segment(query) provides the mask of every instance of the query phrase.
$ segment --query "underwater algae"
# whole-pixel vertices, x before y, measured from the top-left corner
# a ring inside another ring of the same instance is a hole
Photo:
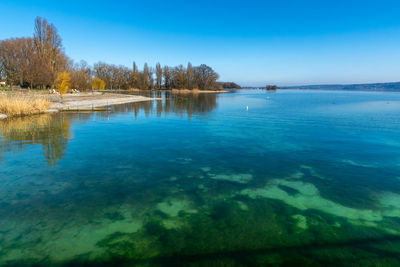
[[[321,196],[317,187],[311,183],[304,182],[297,179],[272,179],[262,188],[248,188],[241,191],[240,194],[245,195],[253,199],[261,198],[274,199],[279,200],[290,206],[294,207],[300,210],[316,210],[339,217],[345,218],[350,222],[356,225],[361,225],[378,227],[378,223],[382,221],[387,217],[396,217],[400,218],[400,195],[390,192],[382,192],[377,195],[377,201],[381,209],[358,209],[345,206],[325,198]],[[400,233],[396,230],[385,227],[385,230],[394,233]],[[281,187],[286,187],[292,189],[294,193],[289,192]],[[297,172],[293,177],[299,177]]]
[[[300,214],[296,214],[291,217],[293,218],[298,222],[296,223],[297,227],[298,227],[304,230],[308,229],[307,221],[307,217],[304,216]]]
[[[105,211],[104,216],[97,217],[94,221],[83,223],[81,218],[72,218],[68,221],[59,222],[42,218],[34,223],[2,220],[0,226],[2,230],[1,248],[4,255],[1,258],[0,265],[5,262],[12,262],[22,258],[29,259],[33,262],[42,261],[45,254],[51,262],[60,262],[77,257],[84,254],[86,259],[94,259],[102,255],[104,251],[98,244],[105,237],[115,233],[133,233],[138,231],[142,226],[142,222],[136,218],[132,217],[129,207],[124,206],[116,208],[121,215],[117,220],[111,220]]]
[[[252,180],[253,176],[250,174],[229,174],[231,175],[225,174],[218,174],[208,173],[208,174],[211,179],[229,181],[244,184],[245,184]]]
[[[235,264],[248,261],[250,257],[264,263],[281,263],[286,262],[284,254],[294,259],[304,261],[303,255],[292,250],[288,255],[283,248],[290,246],[300,246],[317,241],[317,233],[325,232],[319,238],[319,242],[335,237],[346,241],[345,233],[350,229],[339,231],[332,230],[341,226],[341,219],[345,219],[355,227],[359,226],[379,228],[379,224],[387,217],[399,217],[397,205],[399,195],[392,193],[382,193],[377,195],[382,210],[360,210],[344,206],[322,197],[317,187],[311,183],[302,181],[305,169],[301,167],[293,175],[278,179],[269,179],[264,187],[252,188],[250,184],[236,183],[243,188],[238,194],[227,193],[209,196],[210,192],[205,192],[200,202],[195,200],[188,192],[173,190],[183,182],[181,176],[169,182],[171,192],[175,192],[160,198],[150,197],[147,203],[118,205],[105,208],[89,221],[73,218],[69,221],[58,222],[43,218],[34,225],[2,220],[2,255],[0,263],[17,261],[22,258],[29,259],[34,263],[63,263],[71,261],[86,261],[120,259],[128,260],[151,261],[164,258],[171,259],[178,253],[184,257],[199,255],[199,260],[203,261],[211,254],[223,255],[221,261]],[[329,249],[324,252],[312,248],[313,257],[332,257],[332,253],[336,253],[338,257],[353,257],[346,252],[333,252]],[[320,220],[314,216],[309,217],[314,210],[339,218],[336,222]],[[206,188],[215,185],[206,183],[207,179],[190,180]],[[216,180],[207,175],[206,178],[223,184],[226,180]],[[232,255],[233,251],[239,251],[240,257]],[[390,233],[391,227],[382,230]],[[240,251],[248,251],[250,256],[244,254]],[[269,198],[280,202],[268,202]],[[48,255],[43,262],[43,254]],[[25,235],[22,240],[19,235]]]

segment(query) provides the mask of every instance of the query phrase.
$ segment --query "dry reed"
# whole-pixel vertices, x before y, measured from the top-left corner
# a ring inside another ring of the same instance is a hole
[[[199,92],[199,90],[197,89],[191,89],[193,90],[187,89],[172,89],[172,93],[179,94],[198,94]]]
[[[19,116],[35,114],[44,112],[49,109],[50,105],[50,101],[49,101],[48,97],[42,95],[26,94],[28,95],[16,94],[0,94],[0,114],[5,114],[9,116]]]

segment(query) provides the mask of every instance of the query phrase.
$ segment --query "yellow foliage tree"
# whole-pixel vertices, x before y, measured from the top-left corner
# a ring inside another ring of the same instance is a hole
[[[66,72],[60,72],[57,77],[55,82],[55,86],[59,91],[61,94],[65,94],[69,91],[67,90],[70,89],[71,85],[70,81],[71,81],[70,73]]]
[[[92,89],[95,90],[103,90],[105,89],[105,85],[106,85],[104,81],[96,77],[95,77],[92,82]]]

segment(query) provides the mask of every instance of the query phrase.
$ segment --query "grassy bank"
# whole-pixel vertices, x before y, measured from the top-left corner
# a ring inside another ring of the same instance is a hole
[[[5,114],[8,116],[21,116],[35,114],[44,112],[50,108],[50,102],[48,97],[42,95],[28,94],[23,95],[21,94],[0,94],[0,114]]]

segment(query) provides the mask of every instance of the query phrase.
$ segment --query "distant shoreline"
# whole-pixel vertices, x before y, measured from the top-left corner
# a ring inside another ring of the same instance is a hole
[[[400,82],[388,82],[386,83],[377,83],[355,84],[337,84],[315,85],[294,86],[278,87],[281,89],[299,89],[322,90],[336,90],[359,91],[381,91],[396,92],[400,92]]]

